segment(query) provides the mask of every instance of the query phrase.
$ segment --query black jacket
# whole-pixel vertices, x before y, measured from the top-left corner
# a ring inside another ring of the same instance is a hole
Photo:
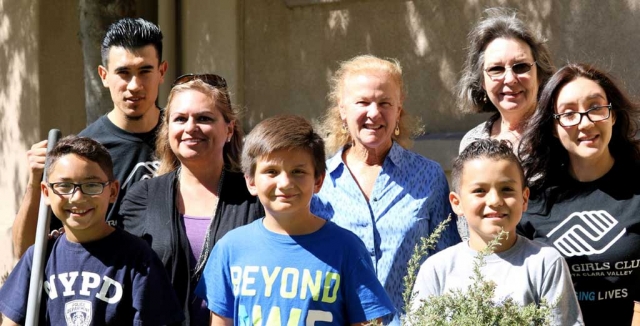
[[[190,325],[189,308],[189,297],[194,290],[200,275],[191,275],[192,267],[189,260],[190,248],[183,222],[175,205],[176,201],[177,174],[175,171],[161,176],[137,182],[129,191],[121,204],[120,213],[122,217],[122,226],[125,230],[146,240],[158,255],[165,267],[179,300],[184,303],[184,309],[186,318],[183,325]],[[210,246],[209,251],[217,241],[229,231],[235,228],[249,223],[264,216],[264,210],[257,197],[252,196],[247,190],[244,178],[241,173],[225,171],[217,210],[211,228],[210,235],[213,240]]]

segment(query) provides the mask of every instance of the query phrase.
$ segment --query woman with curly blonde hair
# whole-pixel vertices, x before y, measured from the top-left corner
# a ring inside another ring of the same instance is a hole
[[[327,174],[321,190],[312,200],[311,209],[314,214],[332,221],[356,234],[363,240],[371,255],[377,275],[398,311],[402,308],[403,277],[407,271],[407,263],[419,239],[429,235],[437,225],[449,215],[450,209],[448,202],[449,188],[442,168],[436,163],[408,150],[412,137],[419,129],[415,119],[410,117],[403,106],[405,94],[400,63],[393,59],[383,59],[370,55],[362,55],[341,63],[331,82],[330,106],[323,122],[322,128],[326,134],[327,153],[334,156],[327,160]],[[440,239],[437,251],[460,241],[455,225],[448,228]],[[399,326],[399,314],[390,323]]]

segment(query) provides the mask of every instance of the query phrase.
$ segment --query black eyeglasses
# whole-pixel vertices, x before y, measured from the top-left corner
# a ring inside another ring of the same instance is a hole
[[[585,112],[574,112],[574,111],[558,114],[553,114],[553,117],[558,120],[559,124],[564,127],[569,127],[577,125],[581,123],[583,116],[587,115],[586,116],[593,123],[605,120],[609,118],[612,107],[612,104],[604,105],[593,106]]]
[[[226,80],[222,77],[218,75],[214,74],[186,74],[176,78],[171,87],[175,87],[175,86],[189,82],[195,80],[200,80],[214,87],[219,88],[226,88],[227,84]]]
[[[517,63],[511,66],[500,66],[498,65],[489,67],[484,70],[487,74],[492,80],[501,79],[506,75],[507,70],[510,70],[517,75],[524,74],[530,71],[532,67],[536,62],[530,63],[520,62],[522,63]]]
[[[48,185],[56,195],[73,195],[78,188],[84,195],[98,195],[103,193],[105,186],[111,182],[109,181],[105,182],[90,182],[82,183],[78,184],[69,182],[62,182],[48,183]]]

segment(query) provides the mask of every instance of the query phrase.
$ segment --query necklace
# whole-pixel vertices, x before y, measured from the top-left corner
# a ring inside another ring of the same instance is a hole
[[[518,128],[511,130],[501,118],[499,128],[496,136],[492,137],[493,138],[506,140],[510,142],[514,148],[518,145],[521,139],[521,134],[517,133]]]

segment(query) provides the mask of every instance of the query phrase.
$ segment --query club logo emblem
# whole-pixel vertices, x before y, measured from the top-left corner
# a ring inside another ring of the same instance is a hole
[[[626,228],[622,228],[617,220],[607,212],[602,209],[597,211],[590,211],[576,212],[572,214],[550,232],[547,237],[551,238],[558,230],[565,230],[553,241],[553,245],[564,255],[569,257],[574,256],[600,254],[606,251],[626,233]]]
[[[160,161],[150,161],[148,162],[141,162],[135,165],[124,182],[123,182],[120,189],[124,189],[130,184],[139,181],[152,178],[156,173],[160,165]],[[137,174],[142,174],[139,180],[135,180]]]

